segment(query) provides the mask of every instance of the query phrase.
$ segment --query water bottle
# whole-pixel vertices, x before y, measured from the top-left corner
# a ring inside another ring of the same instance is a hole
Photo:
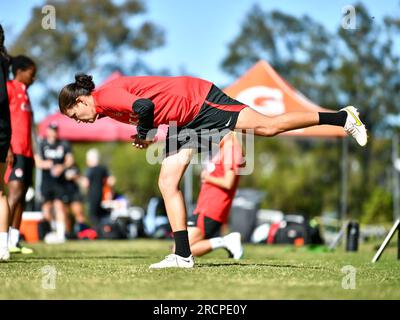
[[[350,222],[347,227],[347,236],[346,251],[354,252],[358,251],[359,233],[359,224],[356,222]]]

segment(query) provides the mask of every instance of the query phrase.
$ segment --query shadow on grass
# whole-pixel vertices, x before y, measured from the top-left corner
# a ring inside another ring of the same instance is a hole
[[[6,262],[1,262],[0,265],[1,266],[10,264],[15,263],[28,263],[28,261],[24,260],[15,260],[11,259]]]
[[[8,262],[28,262],[32,260],[90,260],[109,259],[124,260],[143,259],[147,259],[151,257],[147,256],[76,256],[50,257],[36,256],[34,257],[23,257],[26,259],[22,260],[11,260]]]
[[[313,266],[309,266],[289,265],[277,264],[255,263],[240,263],[236,262],[234,263],[202,263],[195,266],[199,268],[206,267],[216,267],[225,266],[223,267],[231,266],[252,267],[259,267],[278,268],[284,268],[305,269],[309,269],[320,270],[325,268]]]

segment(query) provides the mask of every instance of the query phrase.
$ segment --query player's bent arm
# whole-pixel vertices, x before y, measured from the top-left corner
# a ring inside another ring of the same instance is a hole
[[[142,140],[153,140],[154,136],[148,136],[150,130],[154,128],[154,103],[149,99],[139,99],[134,102],[132,106],[132,110],[138,115],[137,136]]]
[[[211,175],[206,175],[204,178],[205,182],[207,182],[215,185],[224,189],[230,190],[233,188],[235,180],[236,175],[234,171],[231,169],[227,170],[225,170],[225,175],[222,177],[215,177]]]
[[[72,166],[74,163],[74,158],[72,154],[73,153],[67,153],[65,156],[64,164],[64,168],[68,168],[72,167]]]
[[[35,165],[37,168],[42,169],[49,169],[52,165],[52,161],[50,160],[43,160],[39,154],[35,153],[34,155]]]

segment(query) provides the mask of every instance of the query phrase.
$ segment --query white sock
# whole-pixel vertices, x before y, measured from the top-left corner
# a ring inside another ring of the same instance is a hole
[[[20,233],[18,229],[11,227],[9,229],[9,243],[12,247],[16,247],[19,241]]]
[[[65,229],[66,231],[65,223],[63,222],[56,222],[56,229],[57,237],[60,239],[65,239]]]
[[[225,247],[225,245],[224,241],[222,237],[217,237],[209,239],[211,246],[212,250],[219,248]]]
[[[6,232],[0,232],[0,249],[8,249],[8,233]]]

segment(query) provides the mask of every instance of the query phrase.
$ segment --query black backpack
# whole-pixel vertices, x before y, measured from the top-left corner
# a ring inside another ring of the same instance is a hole
[[[96,231],[98,235],[98,239],[105,239],[109,240],[118,239],[127,239],[127,233],[125,229],[123,224],[122,224],[117,221],[114,222],[106,223],[98,225],[96,229]]]
[[[294,244],[297,239],[302,239],[304,244],[323,244],[323,240],[320,234],[319,227],[318,225],[312,226],[308,218],[301,215],[286,215],[284,219],[281,223],[274,240],[274,243],[281,244]]]

